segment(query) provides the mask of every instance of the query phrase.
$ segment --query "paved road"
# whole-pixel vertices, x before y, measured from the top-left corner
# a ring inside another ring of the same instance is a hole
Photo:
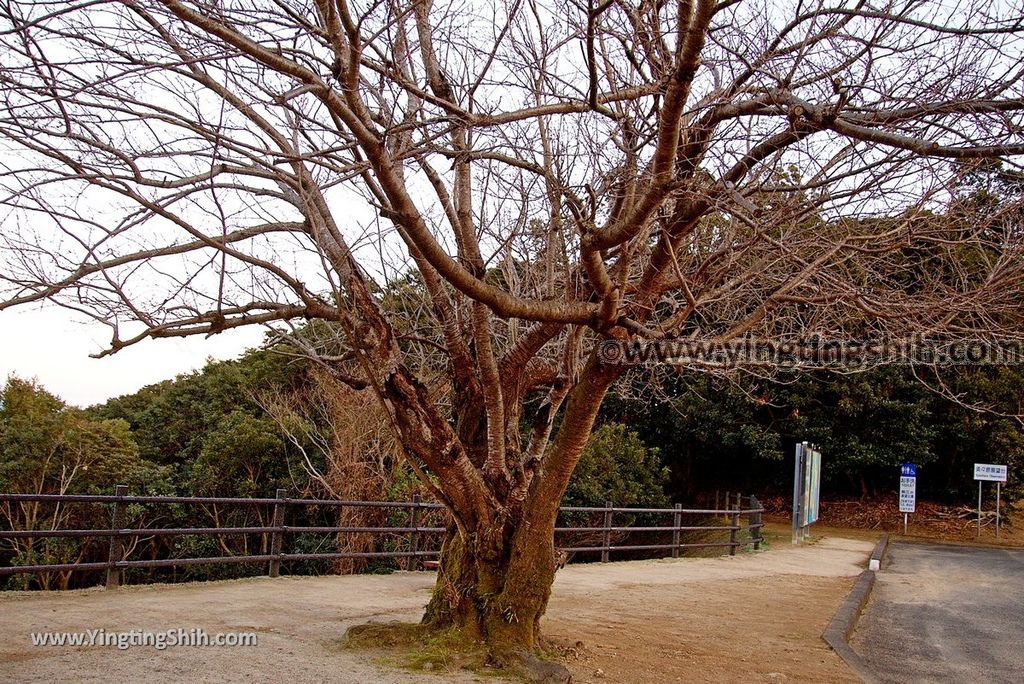
[[[866,659],[871,668],[885,682],[966,682],[1024,682],[1024,551],[952,546],[892,543],[851,645]]]

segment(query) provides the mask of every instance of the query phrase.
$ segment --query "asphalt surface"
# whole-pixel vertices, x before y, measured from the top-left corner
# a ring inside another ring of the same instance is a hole
[[[966,682],[1024,682],[1024,551],[970,547],[897,543],[892,543],[852,640],[852,647],[866,660],[870,669],[884,682]]]

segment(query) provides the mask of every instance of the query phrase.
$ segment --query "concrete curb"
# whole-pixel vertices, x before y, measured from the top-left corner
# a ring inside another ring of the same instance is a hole
[[[858,577],[852,589],[822,634],[823,639],[857,674],[866,684],[877,684],[879,681],[871,671],[864,659],[852,649],[849,642],[862,611],[869,597],[875,581],[875,569],[880,568],[888,543],[888,534],[883,534],[871,555],[869,561],[869,569],[863,571]]]
[[[889,533],[883,533],[875,547],[869,559],[869,569],[874,570],[878,570],[887,550],[889,539]]]
[[[999,543],[992,541],[962,540],[958,539],[944,539],[913,535],[896,535],[895,541],[911,544],[974,548],[1000,550],[1018,551],[1024,549],[1024,544],[1003,542]]]

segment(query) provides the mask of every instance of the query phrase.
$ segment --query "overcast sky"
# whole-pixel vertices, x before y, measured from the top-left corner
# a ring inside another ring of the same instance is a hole
[[[258,345],[262,339],[262,329],[256,328],[231,331],[209,338],[149,340],[102,359],[93,359],[88,355],[101,351],[110,339],[109,329],[97,323],[83,323],[66,310],[54,307],[43,309],[19,309],[0,311],[0,383],[13,373],[25,379],[37,378],[45,388],[70,404],[85,406],[99,403],[111,397],[131,393],[142,387],[202,367],[209,357],[220,359],[233,358],[249,347]]]

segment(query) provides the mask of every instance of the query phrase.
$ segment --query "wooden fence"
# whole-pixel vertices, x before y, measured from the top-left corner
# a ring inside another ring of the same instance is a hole
[[[283,562],[351,558],[413,558],[413,567],[422,567],[422,560],[438,557],[439,551],[424,544],[424,539],[444,533],[445,528],[420,524],[427,512],[444,508],[441,504],[421,501],[417,495],[412,501],[378,502],[288,498],[284,489],[278,490],[276,498],[237,498],[128,495],[126,486],[118,484],[113,495],[0,494],[0,502],[21,502],[99,504],[110,505],[110,526],[105,529],[0,530],[0,539],[107,538],[109,542],[106,561],[62,564],[16,565],[0,567],[0,577],[21,573],[105,571],[107,589],[120,586],[124,569],[155,568],[219,564],[266,564],[269,576],[278,577]],[[723,508],[704,509],[664,508],[617,507],[608,501],[604,507],[560,507],[560,513],[601,519],[601,525],[589,523],[556,527],[556,546],[567,552],[600,554],[600,562],[607,562],[613,552],[670,552],[673,558],[688,548],[723,548],[734,556],[738,548],[752,546],[756,551],[762,542],[762,506],[754,496],[726,495]],[[160,505],[214,505],[267,506],[272,512],[272,525],[242,527],[125,528],[125,508],[131,504]],[[124,540],[139,537],[194,535],[243,535],[248,534],[270,534],[269,554],[126,560]],[[361,527],[329,526],[290,526],[284,524],[289,507],[371,507],[405,511],[406,526]],[[348,533],[403,535],[407,541],[403,550],[351,553],[284,553],[284,540],[292,534],[340,535]],[[617,544],[616,540],[632,533],[657,533],[670,540],[649,544]],[[664,525],[615,525],[615,517],[665,519]],[[699,541],[684,541],[683,533],[702,533]],[[574,537],[584,541],[579,546],[558,543]]]

